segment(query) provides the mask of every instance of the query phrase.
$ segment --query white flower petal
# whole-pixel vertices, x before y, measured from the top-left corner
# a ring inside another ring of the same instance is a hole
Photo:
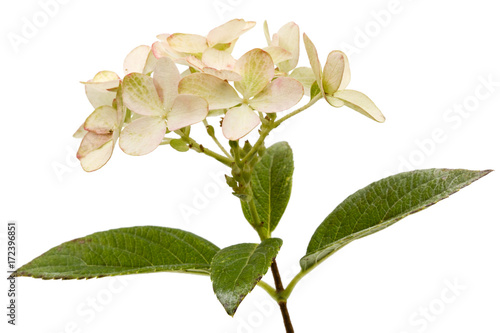
[[[278,66],[281,71],[286,73],[292,70],[297,66],[299,58],[300,46],[300,30],[297,24],[293,22],[289,22],[279,29],[278,34],[278,45],[291,53],[291,58],[279,64]]]
[[[347,57],[343,52],[339,51],[332,51],[328,56],[323,72],[323,86],[325,94],[333,95],[337,90],[343,90],[348,84],[350,80],[350,74],[349,63]]]
[[[292,57],[292,53],[281,47],[277,46],[269,46],[263,49],[263,50],[270,54],[273,60],[274,64],[278,64],[291,59]]]
[[[82,124],[73,135],[74,138],[80,139],[84,137],[88,132],[84,127],[84,124]]]
[[[159,117],[141,117],[127,125],[122,132],[120,136],[120,140],[119,144],[121,149],[127,154],[135,156],[139,156],[147,154],[155,150],[161,143],[166,133],[166,124],[165,120]]]
[[[289,77],[281,77],[274,80],[260,93],[253,99],[250,102],[251,106],[257,110],[262,112],[271,113],[283,111],[288,109],[295,105],[300,101],[304,94],[304,90],[302,84],[298,81]]]
[[[242,19],[234,19],[227,22],[222,25],[215,28],[208,33],[207,38],[208,43],[210,47],[220,44],[230,43],[241,36],[241,35],[255,26],[255,22],[247,22]]]
[[[311,68],[305,67],[299,67],[295,69],[290,73],[289,77],[291,77],[295,79],[301,83],[304,87],[304,91],[305,95],[309,96],[311,88],[315,81],[315,76]]]
[[[123,67],[125,75],[132,73],[143,73],[150,54],[151,48],[146,45],[141,45],[132,50],[126,57],[124,61]]]
[[[146,75],[137,73],[133,73],[126,76],[123,81],[123,102],[128,108],[137,113],[143,115],[164,116],[166,113],[156,89],[152,78]]]
[[[244,54],[235,64],[235,71],[241,75],[242,79],[235,83],[235,88],[247,99],[254,96],[264,89],[274,76],[274,64],[270,55],[262,49],[254,49]]]
[[[170,111],[167,113],[167,123],[169,131],[174,131],[187,126],[203,121],[208,116],[208,104],[204,98],[192,95],[179,95],[175,100]]]
[[[93,79],[87,82],[81,82],[85,84],[85,89],[88,99],[94,108],[104,105],[112,105],[114,98],[115,100],[116,94],[115,89],[119,86],[120,82],[120,77],[116,73],[109,71],[102,71],[97,73]]]
[[[243,137],[252,131],[256,127],[260,124],[260,120],[258,115],[247,105],[245,104],[241,106],[229,109],[226,114],[223,120],[222,126],[222,130],[225,137],[230,140],[237,140]]]
[[[315,76],[316,81],[322,93],[323,94],[324,94],[323,90],[322,79],[322,71],[321,66],[316,48],[312,42],[304,32],[303,38],[305,46],[311,66],[312,69]]]
[[[181,79],[179,71],[177,67],[173,61],[169,58],[164,57],[159,59],[153,74],[154,83],[159,96],[163,102],[163,105],[166,110],[169,110],[178,94],[178,86]]]
[[[105,105],[97,108],[86,120],[84,124],[85,130],[99,134],[109,134],[113,132],[117,129],[118,125],[118,117],[117,110],[110,106]]]
[[[223,80],[228,81],[239,81],[243,78],[239,74],[231,70],[219,70],[212,68],[208,67],[204,67],[206,68],[203,68],[203,72],[217,77]]]
[[[189,54],[178,52],[172,49],[166,39],[154,43],[152,47],[152,51],[154,55],[157,59],[159,59],[163,57],[167,57],[177,62],[184,58]],[[166,38],[170,36],[169,34]]]
[[[199,35],[191,34],[176,33],[171,35],[166,39],[171,48],[176,51],[185,53],[194,54],[202,53],[204,51],[208,48],[207,41],[205,37]]]
[[[342,90],[336,92],[332,97],[337,98],[344,102],[346,106],[376,121],[381,123],[385,121],[385,117],[372,100],[362,93],[357,91],[351,90]]]
[[[201,61],[203,62],[205,66],[220,70],[233,70],[236,63],[236,61],[228,52],[217,50],[213,48],[209,48],[203,53]]]
[[[264,21],[263,27],[264,33],[268,46],[272,46],[272,41],[271,39],[268,25],[267,21],[268,20]]]
[[[182,79],[179,84],[179,94],[186,94],[195,95],[204,98],[209,103],[209,107],[211,110],[216,109],[223,109],[231,107],[242,102],[241,99],[231,85],[227,82],[219,78],[209,74],[203,73],[195,73],[187,76]]]
[[[88,132],[83,139],[77,154],[77,158],[79,159],[83,169],[88,172],[97,170],[107,163],[111,156],[113,151],[114,145],[113,135],[111,134],[101,135],[90,132]]]

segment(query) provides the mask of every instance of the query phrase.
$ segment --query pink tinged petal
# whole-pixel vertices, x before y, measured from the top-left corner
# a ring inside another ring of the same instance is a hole
[[[255,22],[247,22],[242,19],[233,19],[213,29],[208,33],[207,38],[208,43],[210,47],[219,44],[223,44],[230,43],[241,36],[241,35],[255,26]]]
[[[305,33],[304,32],[303,38],[305,46],[311,66],[312,69],[315,76],[316,81],[318,84],[322,93],[324,93],[323,91],[322,78],[322,71],[320,62],[318,56],[317,49]]]
[[[185,58],[188,55],[185,53],[178,52],[172,49],[166,40],[162,40],[162,41],[155,42],[152,47],[152,51],[154,55],[157,59],[164,57],[167,57],[175,61]]]
[[[251,106],[257,110],[262,112],[271,113],[283,111],[288,109],[297,104],[302,98],[304,94],[304,90],[302,84],[293,78],[285,77],[281,77],[274,80],[260,93],[256,97],[250,101]]]
[[[349,64],[346,56],[343,52],[339,51],[332,51],[329,55],[326,62],[323,72],[323,86],[325,94],[331,95],[337,91],[342,90],[346,87],[350,80],[350,73]]]
[[[235,88],[247,99],[254,96],[264,89],[274,76],[274,64],[270,55],[262,49],[254,49],[244,54],[235,64],[235,71],[241,75],[242,79],[235,83]]]
[[[188,56],[186,59],[186,60],[190,67],[192,67],[199,71],[202,71],[205,66],[205,65],[201,60],[194,56]]]
[[[305,67],[299,67],[295,69],[290,73],[289,77],[293,78],[300,82],[304,87],[304,89],[305,95],[309,96],[311,88],[315,81],[315,76],[311,68]]]
[[[230,140],[237,140],[243,137],[252,131],[256,127],[260,124],[260,120],[258,115],[247,105],[245,104],[239,107],[232,108],[228,110],[223,120],[222,126],[222,130],[225,137]]]
[[[297,24],[293,22],[289,22],[279,29],[278,34],[278,45],[291,53],[291,58],[282,63],[278,66],[281,71],[286,73],[292,70],[297,66],[299,58],[300,48],[300,30]]]
[[[161,100],[163,101],[163,105],[166,110],[169,110],[178,94],[178,87],[181,77],[178,68],[172,60],[168,58],[159,59],[153,75],[153,80]]]
[[[159,117],[142,117],[136,120],[135,120],[125,127],[120,136],[120,140],[119,144],[121,149],[126,153],[130,155],[137,156],[148,154],[157,148],[162,141],[166,133],[166,124],[165,120]]]
[[[112,133],[117,129],[118,125],[118,117],[117,110],[110,106],[101,106],[94,111],[86,120],[84,124],[85,130],[99,134],[108,134]]]
[[[170,35],[170,34],[165,33],[163,34],[158,34],[156,37],[158,40],[163,41],[167,39]]]
[[[195,95],[203,98],[208,102],[210,110],[217,109],[225,109],[236,105],[242,102],[241,98],[239,97],[237,93],[229,83],[219,78],[209,74],[203,73],[195,73],[187,76],[182,79],[179,84],[179,93],[184,94]]]
[[[187,126],[203,121],[208,116],[208,104],[204,98],[192,95],[179,95],[175,100],[170,111],[167,113],[167,123],[169,131],[174,131]]]
[[[143,73],[146,66],[146,63],[150,54],[151,48],[146,45],[141,45],[132,50],[125,58],[123,66],[125,75],[132,73]]]
[[[218,50],[210,48],[203,53],[201,61],[203,62],[205,66],[220,70],[233,70],[236,63],[236,60],[227,52]]]
[[[208,48],[207,41],[205,37],[193,34],[176,33],[171,35],[167,38],[167,42],[174,51],[192,54],[198,54],[204,52]]]
[[[158,59],[157,59],[151,49],[146,60],[146,62],[142,73],[145,74],[151,74],[156,67]]]
[[[88,132],[83,139],[77,153],[77,157],[80,161],[83,169],[88,172],[94,171],[100,169],[104,165],[105,165],[110,158],[112,154],[114,146],[113,136],[112,134],[100,135],[92,132]]]
[[[84,137],[88,132],[84,127],[84,124],[82,124],[73,135],[74,138],[80,139]]]
[[[292,57],[292,53],[279,46],[269,46],[263,49],[263,50],[270,54],[273,60],[274,64],[278,64],[291,59]]]
[[[207,67],[203,68],[203,72],[217,77],[223,80],[228,81],[238,81],[242,79],[241,75],[231,70],[218,70],[213,68]]]
[[[385,117],[372,100],[362,93],[357,91],[351,90],[341,90],[334,93],[333,97],[339,99],[345,103],[345,105],[354,110],[359,112],[364,115],[376,121],[381,123],[385,121]]]
[[[137,73],[133,73],[126,76],[123,81],[123,101],[126,106],[133,111],[139,114],[149,116],[164,116],[166,113],[156,89],[152,78],[146,75]]]

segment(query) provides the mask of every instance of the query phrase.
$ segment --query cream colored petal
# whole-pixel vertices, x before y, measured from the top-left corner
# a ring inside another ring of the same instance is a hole
[[[291,53],[291,58],[279,64],[278,66],[281,71],[286,73],[292,70],[297,66],[299,58],[300,48],[300,30],[297,24],[293,22],[289,22],[279,29],[278,34],[278,45]]]
[[[142,73],[145,74],[151,74],[156,67],[158,59],[155,56],[152,50],[153,49],[151,49],[146,60],[146,62]]]
[[[126,57],[124,61],[123,67],[125,75],[132,73],[143,73],[150,54],[151,48],[146,45],[141,45],[132,50]]]
[[[205,66],[220,70],[233,70],[236,63],[236,60],[228,52],[217,50],[212,48],[208,48],[203,54],[201,60]]]
[[[247,105],[243,105],[239,107],[232,108],[227,112],[223,120],[222,126],[222,130],[225,137],[230,140],[237,140],[243,137],[252,131],[256,127],[260,124],[260,120],[258,115]]]
[[[87,82],[81,82],[85,84],[85,89],[88,99],[94,108],[104,105],[112,105],[114,98],[115,100],[116,94],[114,91],[120,83],[120,77],[116,73],[109,71],[101,71],[95,75],[93,79]]]
[[[385,122],[385,117],[372,100],[362,93],[357,91],[351,90],[341,90],[343,91],[338,91],[332,96],[341,100],[345,103],[345,105],[354,110],[359,112],[364,115],[378,122]]]
[[[268,25],[267,21],[268,20],[264,21],[263,27],[264,33],[268,46],[272,46],[272,41],[271,39]]]
[[[94,171],[100,169],[104,165],[105,165],[110,158],[112,154],[114,146],[113,136],[112,134],[100,135],[92,132],[88,132],[83,139],[77,153],[77,158],[79,159],[83,169],[88,172]]]
[[[157,91],[160,98],[163,102],[163,105],[166,110],[169,110],[178,94],[178,86],[181,79],[179,71],[176,65],[170,58],[165,57],[159,59],[153,74],[153,80]]]
[[[126,76],[123,81],[123,102],[129,109],[141,115],[164,116],[166,113],[156,89],[152,78],[146,75],[137,73],[133,73]]]
[[[241,99],[231,85],[227,82],[219,78],[209,74],[203,73],[194,73],[185,77],[180,81],[179,88],[179,94],[186,94],[195,95],[204,98],[208,103],[210,109],[223,109],[231,107],[242,102]]]
[[[187,126],[203,121],[208,116],[208,104],[204,98],[192,95],[179,95],[175,100],[170,111],[167,113],[167,123],[169,131],[174,131]]]
[[[255,22],[247,22],[242,19],[234,19],[215,28],[208,33],[207,38],[208,43],[210,47],[215,45],[220,44],[230,43],[241,36],[241,35],[255,26]]]
[[[295,105],[300,101],[304,94],[304,90],[302,84],[298,81],[292,78],[286,77],[281,77],[274,80],[260,93],[256,97],[250,101],[251,106],[255,109],[262,112],[271,113],[283,111],[288,109]]]
[[[203,68],[203,72],[217,77],[223,80],[228,81],[239,81],[243,78],[239,74],[231,70],[219,70],[212,68],[208,67],[204,67],[206,68]]]
[[[323,72],[323,86],[325,94],[331,95],[339,90],[343,90],[348,84],[350,80],[350,73],[349,64],[346,56],[343,52],[339,51],[332,51],[328,56]]]
[[[155,150],[160,144],[166,133],[166,124],[165,120],[159,117],[142,117],[132,122],[125,127],[120,136],[119,146],[127,154],[135,156],[139,156],[147,154]]]
[[[88,132],[84,127],[84,124],[82,124],[73,135],[74,138],[80,139],[84,137]]]
[[[274,64],[278,64],[288,60],[292,58],[292,54],[288,51],[281,47],[277,46],[269,46],[263,49],[263,50],[270,54],[273,60]]]
[[[205,37],[199,35],[191,34],[176,33],[171,35],[167,39],[168,43],[172,49],[178,52],[193,54],[197,54],[202,53],[208,48],[207,41]]]
[[[321,66],[316,48],[312,42],[304,32],[303,38],[305,46],[311,66],[312,69],[315,76],[316,81],[317,81],[321,91],[324,94],[322,82],[322,71]]]
[[[198,58],[194,56],[191,55],[185,58],[190,67],[192,67],[197,70],[200,71],[202,71],[205,66],[205,64]]]
[[[305,95],[309,96],[310,94],[311,87],[315,81],[315,76],[311,68],[305,67],[298,67],[291,72],[289,76],[301,82],[304,87],[304,91]]]
[[[179,61],[187,56],[187,54],[185,53],[178,52],[172,49],[166,40],[162,40],[162,41],[155,42],[152,47],[152,51],[154,55],[157,59],[164,57],[167,57],[175,61]]]
[[[274,76],[274,64],[270,55],[262,49],[254,49],[244,54],[235,64],[235,71],[241,75],[242,79],[235,83],[235,88],[247,99],[254,96],[264,89]]]
[[[87,118],[84,124],[85,130],[99,134],[109,134],[113,132],[117,129],[118,125],[118,117],[117,110],[110,106],[103,106],[96,108],[94,112]]]

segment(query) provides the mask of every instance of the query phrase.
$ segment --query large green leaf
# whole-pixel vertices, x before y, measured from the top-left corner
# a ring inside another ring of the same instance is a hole
[[[211,279],[215,293],[229,315],[233,316],[239,305],[247,294],[252,291],[255,286],[266,273],[282,244],[282,240],[275,238],[265,239],[261,244],[238,244],[223,249],[214,256],[212,263]]]
[[[210,275],[210,266],[213,256],[219,251],[218,247],[203,238],[182,230],[161,227],[147,226],[136,227],[116,229],[97,233],[70,241],[53,248],[17,270],[14,276],[27,276],[46,279],[78,279],[141,273],[164,272],[183,272]]]
[[[332,212],[316,230],[307,248],[307,253],[300,262],[303,271],[309,270],[341,248],[354,240],[370,235],[391,225],[405,217],[428,207],[447,197],[489,173],[492,170],[480,171],[437,169],[429,169],[403,173],[383,179],[364,188],[351,195]]]
[[[255,203],[262,227],[270,234],[276,227],[285,211],[290,198],[292,187],[292,179],[294,168],[293,157],[293,153],[287,142],[279,142],[268,148],[260,161],[256,164],[251,178],[251,182],[253,197]],[[247,203],[242,201],[242,206],[244,214],[248,221],[252,222],[252,217]]]

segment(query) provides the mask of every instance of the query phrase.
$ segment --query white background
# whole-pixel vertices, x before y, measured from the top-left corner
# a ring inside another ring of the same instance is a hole
[[[197,1],[68,1],[52,11],[52,17],[16,48],[7,36],[22,35],[22,26],[44,13],[38,0],[4,1],[0,4],[2,74],[1,163],[1,221],[19,221],[19,265],[63,242],[98,231],[127,226],[146,225],[168,226],[192,231],[222,247],[241,242],[259,241],[243,218],[236,198],[210,176],[223,173],[225,168],[194,152],[180,154],[164,146],[144,158],[129,157],[117,149],[111,161],[101,170],[90,174],[83,172],[73,159],[79,142],[70,136],[92,110],[79,81],[88,80],[101,69],[121,72],[123,57],[136,46],[155,42],[155,34],[181,32],[204,34],[233,17],[257,21],[257,27],[240,39],[234,53],[237,57],[252,48],[266,46],[261,24],[267,19],[272,32],[293,19],[316,44],[323,64],[330,50],[356,51],[350,57],[352,76],[350,88],[365,92],[380,106],[388,121],[381,125],[346,108],[334,109],[323,101],[288,123],[271,141],[288,140],[295,152],[294,190],[288,209],[274,235],[285,239],[278,261],[286,283],[298,270],[298,261],[316,227],[347,195],[384,176],[411,169],[442,167],[477,169],[500,169],[499,146],[500,60],[498,7],[492,0],[458,1],[400,0],[394,8],[390,0],[338,1],[201,0]],[[497,171],[428,210],[407,218],[385,231],[353,243],[339,252],[301,281],[288,303],[296,332],[389,333],[439,332],[499,332],[500,295],[498,190],[500,177]],[[162,273],[115,279],[80,281],[47,281],[24,278],[18,280],[18,326],[10,328],[3,313],[2,325],[10,332],[280,332],[284,331],[277,305],[269,307],[267,294],[258,288],[245,299],[234,318],[228,317],[214,295],[208,277]],[[455,282],[467,288],[454,293],[447,288]],[[430,307],[431,316],[424,320],[418,311]],[[393,10],[379,22],[373,14]],[[2,284],[2,304],[6,304],[7,285]],[[481,82],[489,79],[497,83],[490,90]],[[5,227],[1,228],[3,254],[5,250]],[[467,110],[461,115],[452,109],[456,106]],[[307,65],[304,49],[300,64]],[[199,142],[208,142],[207,137],[199,134]],[[435,131],[441,133],[438,140],[432,139]]]

